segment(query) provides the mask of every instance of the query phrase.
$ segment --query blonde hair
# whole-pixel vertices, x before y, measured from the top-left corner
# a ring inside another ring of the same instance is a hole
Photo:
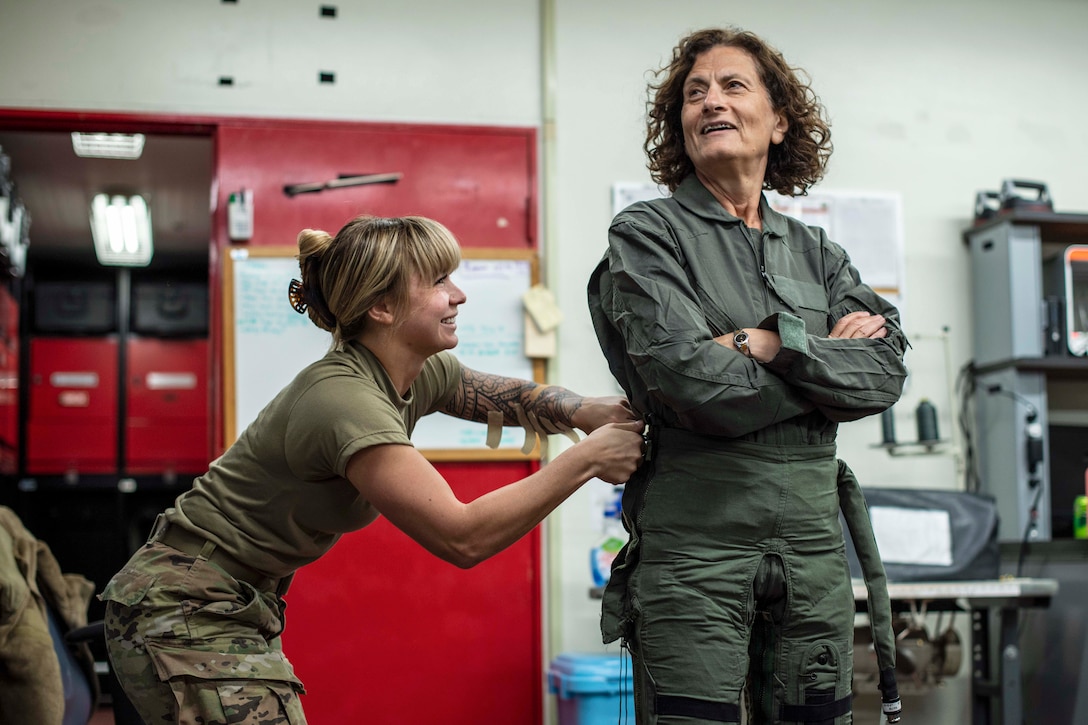
[[[338,348],[361,334],[367,321],[367,312],[384,298],[388,298],[397,318],[407,312],[412,278],[417,275],[426,280],[433,280],[454,271],[460,263],[460,249],[455,237],[441,224],[428,218],[413,216],[387,218],[364,215],[349,221],[334,237],[321,230],[303,229],[297,237],[299,266],[302,278],[302,296],[310,319],[319,327],[333,333],[333,347]]]

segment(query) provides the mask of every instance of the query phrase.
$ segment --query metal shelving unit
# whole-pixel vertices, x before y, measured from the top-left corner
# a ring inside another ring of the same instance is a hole
[[[969,249],[973,284],[972,298],[974,315],[974,453],[981,492],[995,496],[1001,521],[1001,541],[1050,541],[1056,513],[1072,507],[1072,490],[1067,480],[1051,481],[1056,458],[1088,454],[1088,427],[1085,431],[1085,452],[1050,449],[1051,407],[1080,410],[1088,417],[1088,359],[1057,351],[1047,339],[1046,297],[1057,294],[1047,270],[1070,244],[1088,244],[1088,215],[1009,209],[963,232]]]

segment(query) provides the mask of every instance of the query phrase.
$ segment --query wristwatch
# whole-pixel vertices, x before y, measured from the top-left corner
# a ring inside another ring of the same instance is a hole
[[[751,357],[749,342],[749,334],[742,330],[736,332],[733,337],[733,342],[738,351],[747,357]]]

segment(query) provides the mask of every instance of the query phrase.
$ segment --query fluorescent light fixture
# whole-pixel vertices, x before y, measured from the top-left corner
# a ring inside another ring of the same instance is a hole
[[[79,157],[123,159],[137,159],[141,156],[145,139],[144,134],[90,133],[73,132],[71,136],[74,150]]]
[[[92,199],[90,219],[96,254],[100,264],[108,266],[146,266],[150,263],[153,251],[150,212],[144,197],[137,195],[127,197],[116,195],[98,194]]]

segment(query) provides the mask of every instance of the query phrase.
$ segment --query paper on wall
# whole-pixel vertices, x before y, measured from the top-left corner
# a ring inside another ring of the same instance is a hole
[[[949,513],[945,510],[918,509],[895,507],[871,506],[869,512],[879,551],[885,563],[916,565],[951,566],[953,562],[952,557],[951,526]]]

